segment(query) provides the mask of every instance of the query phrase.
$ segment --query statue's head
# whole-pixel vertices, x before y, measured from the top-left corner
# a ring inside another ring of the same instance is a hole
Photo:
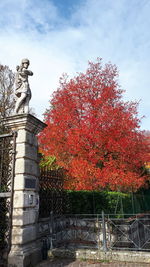
[[[30,63],[30,62],[27,58],[23,58],[25,59],[22,59],[21,63],[23,67],[24,66],[25,68],[29,68],[28,67]]]

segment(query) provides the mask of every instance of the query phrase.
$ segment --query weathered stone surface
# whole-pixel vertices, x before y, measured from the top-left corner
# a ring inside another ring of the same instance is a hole
[[[36,238],[36,227],[34,225],[30,225],[28,226],[27,226],[23,228],[14,226],[12,229],[12,244],[24,244],[35,240]]]
[[[10,264],[17,267],[24,267],[35,266],[41,259],[41,244],[37,240],[37,224],[39,204],[38,188],[38,184],[37,180],[39,176],[38,155],[37,151],[38,150],[36,133],[37,135],[46,125],[42,122],[33,116],[29,114],[19,114],[10,117],[6,119],[4,119],[3,123],[12,130],[17,132],[16,145],[16,158],[15,167],[14,190],[13,212],[12,225],[12,238],[11,242],[12,244],[8,259],[8,267]],[[30,184],[30,178],[34,183],[34,189],[32,186],[25,187],[25,180],[28,179],[28,184],[32,185]]]
[[[72,250],[64,249],[60,249],[56,248],[58,249],[54,249],[47,254],[51,254],[55,257],[62,258],[71,258],[82,259],[89,260],[87,259],[98,260],[102,260],[119,261],[125,262],[144,263],[150,263],[150,259],[149,254],[148,252],[130,251],[109,251],[105,252],[98,250],[78,249]]]
[[[16,160],[15,170],[15,174],[21,174],[30,175],[37,176],[38,174],[39,168],[37,162],[34,161],[30,159],[22,158],[20,158]]]
[[[13,225],[15,226],[19,226],[33,224],[37,221],[38,217],[38,213],[37,210],[36,210],[32,208],[26,208],[26,210],[24,210],[21,208],[16,208],[15,210],[14,208],[13,215]]]
[[[42,256],[41,251],[39,248],[35,248],[31,246],[30,249],[25,249],[24,251],[22,247],[21,250],[16,250],[18,251],[13,250],[10,252],[8,260],[8,267],[23,267],[36,266],[36,264],[42,260]]]
[[[29,113],[29,102],[31,98],[31,90],[29,85],[28,76],[32,76],[33,74],[34,73],[30,70],[28,70],[28,69],[30,62],[28,59],[22,59],[20,66],[17,66],[16,68],[17,72],[15,76],[15,95],[16,101],[15,106],[15,110],[14,110],[16,114],[27,113]]]
[[[20,158],[24,158],[25,157],[29,159],[37,161],[37,147],[34,146],[34,145],[26,143],[27,144],[21,143],[17,143],[16,148],[16,159]]]
[[[38,189],[38,181],[37,176],[30,175],[18,174],[15,176],[14,183],[14,190],[16,191],[20,190],[18,191],[23,190],[32,190],[30,189],[37,191]],[[28,179],[35,180],[36,185],[35,189],[32,188],[28,189],[30,188],[25,188],[25,179]]]
[[[18,114],[10,117],[8,117],[5,119],[3,119],[3,123],[4,123],[6,127],[10,127],[13,130],[17,131],[23,129],[35,135],[39,133],[41,131],[46,127],[46,124],[39,120],[37,118],[30,114]]]
[[[26,192],[19,191],[15,191],[14,194],[14,208],[19,208],[34,207],[37,205],[37,193],[34,193],[36,192],[29,190],[31,191],[24,191]],[[30,202],[31,200],[31,196],[33,196],[32,199],[32,203]]]
[[[37,138],[32,132],[26,131],[23,129],[19,129],[18,131],[17,140],[17,144],[20,144],[27,143],[33,146],[37,146],[36,147],[38,146],[37,139]]]

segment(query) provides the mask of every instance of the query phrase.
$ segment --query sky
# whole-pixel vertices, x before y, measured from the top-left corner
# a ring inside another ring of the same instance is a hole
[[[53,92],[57,89],[60,77],[63,73],[67,73],[71,77],[75,76],[77,72],[85,72],[87,67],[88,61],[96,61],[97,57],[102,58],[104,64],[110,62],[118,67],[119,73],[119,83],[122,89],[126,90],[124,97],[124,101],[140,101],[139,108],[139,117],[145,116],[141,125],[141,129],[150,130],[150,111],[149,107],[150,89],[150,0],[45,0],[0,0],[0,63],[9,66],[15,73],[17,64],[19,66],[22,58],[29,58],[30,62],[30,70],[34,71],[34,76],[30,77],[30,85],[32,92],[32,98],[30,103],[39,119],[43,119],[43,114],[49,106],[49,102]]]

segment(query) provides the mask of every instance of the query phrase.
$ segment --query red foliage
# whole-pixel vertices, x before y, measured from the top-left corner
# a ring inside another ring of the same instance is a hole
[[[143,185],[148,178],[143,171],[143,167],[146,162],[150,161],[150,149],[146,142],[145,134],[139,130],[140,120],[138,119],[137,108],[138,103],[134,102],[123,102],[122,97],[123,92],[118,85],[117,80],[118,75],[117,68],[111,64],[106,64],[103,68],[100,60],[96,63],[90,63],[86,73],[81,73],[76,77],[68,81],[65,75],[60,79],[60,85],[57,91],[53,93],[53,97],[50,103],[50,108],[45,115],[45,121],[48,126],[42,133],[39,138],[42,152],[46,155],[52,155],[56,156],[58,164],[63,167],[68,171],[69,182],[66,186],[71,189],[82,190],[80,189],[90,190],[104,188],[110,188],[114,190],[118,189],[123,190],[136,190]]]

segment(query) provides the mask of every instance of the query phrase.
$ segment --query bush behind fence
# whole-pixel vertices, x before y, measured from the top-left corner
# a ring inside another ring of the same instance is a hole
[[[141,213],[150,211],[150,193],[149,189],[144,191],[140,191],[136,193],[123,193],[119,192],[101,191],[66,191],[69,203],[69,209],[68,213],[77,214],[94,214],[92,213],[98,214],[102,212],[103,211],[108,214],[115,214],[113,213],[121,214],[125,213],[126,214]]]
[[[150,190],[142,190],[136,193],[127,193],[107,191],[80,191],[64,190],[64,182],[65,178],[64,173],[62,169],[54,170],[49,170],[47,166],[43,168],[41,168],[41,173],[39,181],[40,208],[40,217],[49,217],[51,210],[55,214],[61,214],[65,213],[76,214],[99,214],[103,211],[108,214],[112,213],[113,214],[128,214],[148,212],[150,211]]]

